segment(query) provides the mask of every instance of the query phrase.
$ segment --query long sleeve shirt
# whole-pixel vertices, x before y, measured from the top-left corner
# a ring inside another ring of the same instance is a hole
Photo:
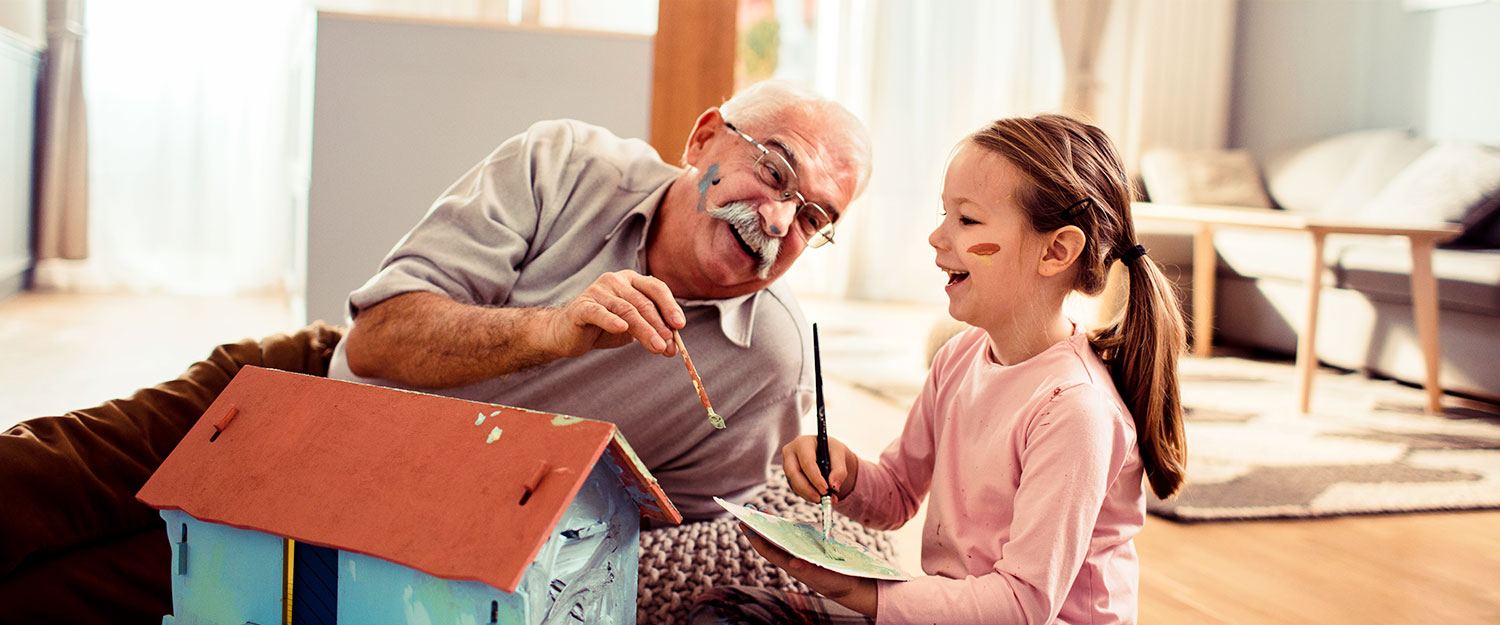
[[[927,575],[906,582],[879,582],[877,623],[1129,623],[1137,619],[1138,563],[1132,539],[1143,525],[1145,513],[1143,473],[1134,424],[1105,367],[1080,331],[1020,364],[1005,366],[994,359],[985,332],[972,327],[950,341],[939,353],[900,437],[883,452],[878,464],[862,459],[853,493],[837,506],[840,512],[881,530],[900,527],[915,514],[924,495],[931,495],[922,536],[922,568]]]

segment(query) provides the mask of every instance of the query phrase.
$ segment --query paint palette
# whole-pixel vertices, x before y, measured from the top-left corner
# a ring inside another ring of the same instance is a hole
[[[864,547],[836,540],[825,540],[822,532],[811,524],[799,522],[763,512],[715,497],[716,502],[767,540],[796,557],[833,571],[859,577],[888,580],[905,581],[913,577]]]

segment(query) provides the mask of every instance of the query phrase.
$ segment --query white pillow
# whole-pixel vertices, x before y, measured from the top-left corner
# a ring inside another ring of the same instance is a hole
[[[1243,206],[1269,208],[1273,206],[1265,190],[1260,172],[1251,155],[1246,150],[1182,150],[1156,149],[1143,154],[1141,162],[1141,175],[1150,201],[1171,204],[1214,205]]]
[[[1440,142],[1422,154],[1394,177],[1360,214],[1364,219],[1408,223],[1433,224],[1445,222],[1468,223],[1482,219],[1483,215],[1469,215],[1471,210],[1490,204],[1489,200],[1500,193],[1500,150],[1486,146],[1454,142]]]
[[[1267,160],[1265,171],[1270,194],[1277,205],[1288,210],[1316,213],[1324,213],[1336,199],[1345,181],[1362,155],[1382,144],[1407,139],[1411,136],[1409,130],[1388,128],[1347,132],[1291,149],[1278,152]]]
[[[1370,142],[1365,151],[1357,157],[1337,189],[1320,210],[1318,215],[1337,218],[1354,218],[1366,210],[1373,199],[1404,169],[1433,146],[1434,142],[1428,139],[1393,135]]]

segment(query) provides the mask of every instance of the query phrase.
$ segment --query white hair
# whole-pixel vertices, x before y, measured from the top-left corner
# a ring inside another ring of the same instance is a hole
[[[868,131],[861,121],[840,104],[801,84],[785,80],[774,79],[754,83],[724,102],[719,108],[723,119],[743,129],[775,129],[798,117],[817,122],[829,136],[847,147],[843,152],[858,165],[855,197],[862,192],[869,180],[872,168],[871,141]]]

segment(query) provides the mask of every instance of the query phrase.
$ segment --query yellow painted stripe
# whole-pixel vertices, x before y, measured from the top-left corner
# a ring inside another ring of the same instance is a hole
[[[284,614],[283,625],[292,625],[293,599],[294,567],[295,541],[287,537],[284,541],[284,593],[283,602]]]

